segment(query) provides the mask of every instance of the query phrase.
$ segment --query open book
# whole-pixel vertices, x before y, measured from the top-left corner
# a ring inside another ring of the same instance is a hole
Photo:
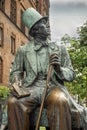
[[[15,83],[12,85],[13,88],[11,92],[12,94],[18,98],[25,97],[30,95],[29,91],[27,91],[24,89],[20,87]]]

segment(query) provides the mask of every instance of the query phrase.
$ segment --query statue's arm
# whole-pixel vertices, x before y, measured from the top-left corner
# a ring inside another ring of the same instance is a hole
[[[56,71],[55,69],[56,73],[55,71],[56,74],[60,80],[66,81],[70,81],[69,82],[73,80],[75,77],[75,73],[73,69],[70,57],[68,52],[65,46],[63,44],[61,47],[61,56],[60,67],[60,71],[57,72],[57,69]]]
[[[24,71],[23,68],[23,51],[21,46],[17,51],[14,61],[12,67],[9,78],[10,83],[13,84],[13,83],[21,80],[22,79],[23,71]]]

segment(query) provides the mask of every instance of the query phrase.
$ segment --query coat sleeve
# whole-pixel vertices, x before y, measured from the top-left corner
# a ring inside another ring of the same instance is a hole
[[[66,81],[70,82],[71,81],[75,78],[75,73],[72,66],[70,57],[68,52],[65,46],[63,45],[59,46],[61,47],[60,51],[62,52],[60,52],[61,56],[61,65],[60,72],[56,72],[56,74],[60,80]]]
[[[14,61],[12,67],[9,78],[10,83],[14,83],[17,77],[18,80],[21,80],[23,73],[24,69],[23,64],[23,51],[21,46],[17,51],[17,53],[16,53]],[[16,78],[15,79],[15,77],[16,77]]]

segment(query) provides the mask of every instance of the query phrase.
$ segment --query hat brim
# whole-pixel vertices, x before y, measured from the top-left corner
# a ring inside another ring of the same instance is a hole
[[[35,23],[30,29],[29,32],[30,36],[33,28],[33,27],[43,19],[45,19],[47,23],[48,19],[48,16],[45,16],[43,17],[36,22]]]

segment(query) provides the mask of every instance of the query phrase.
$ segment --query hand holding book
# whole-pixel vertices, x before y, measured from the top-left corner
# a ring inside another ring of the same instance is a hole
[[[12,87],[11,91],[12,95],[13,95],[18,98],[26,97],[30,95],[29,91],[27,91],[21,87],[17,85],[19,84],[15,83],[11,85],[13,86]]]

